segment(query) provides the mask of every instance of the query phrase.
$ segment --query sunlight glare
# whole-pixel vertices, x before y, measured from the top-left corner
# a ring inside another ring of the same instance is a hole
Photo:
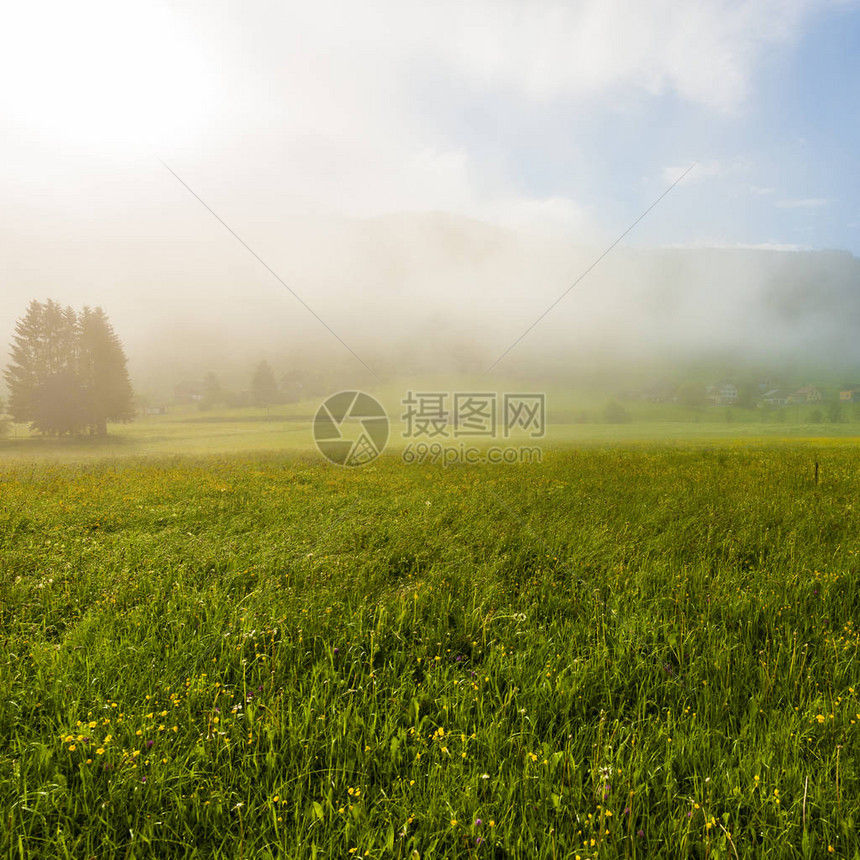
[[[169,144],[200,132],[212,105],[212,77],[192,31],[175,13],[158,3],[128,5],[92,0],[77,5],[46,0],[8,6],[0,32],[0,76],[4,82],[0,95],[0,107],[18,131],[59,142],[98,147],[145,148]]]

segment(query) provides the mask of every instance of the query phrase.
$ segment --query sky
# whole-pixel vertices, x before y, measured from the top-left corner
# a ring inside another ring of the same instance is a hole
[[[286,292],[275,300],[269,277],[178,178],[313,304],[321,287],[308,273],[312,261],[292,270],[282,237],[302,223],[432,212],[469,219],[574,246],[604,250],[644,215],[622,242],[640,248],[759,247],[779,249],[843,249],[860,256],[860,121],[855,98],[860,75],[860,0],[759,0],[522,2],[518,0],[399,2],[131,2],[35,0],[3,7],[0,29],[0,284],[0,329],[8,331],[26,295],[117,307],[127,321],[166,301],[178,316],[193,316],[206,296],[227,316],[232,303],[263,315],[305,313]],[[342,252],[330,230],[318,251],[326,257]]]

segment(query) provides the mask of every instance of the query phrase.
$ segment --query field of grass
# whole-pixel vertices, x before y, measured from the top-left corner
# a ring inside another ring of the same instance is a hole
[[[113,425],[108,439],[38,437],[22,425],[14,426],[6,438],[0,437],[0,462],[77,462],[134,457],[163,457],[278,452],[285,455],[318,456],[312,437],[312,419],[324,397],[303,402],[266,408],[215,409],[203,412],[195,405],[171,406],[167,415],[141,416],[128,425]],[[702,444],[796,440],[831,440],[860,441],[860,419],[851,408],[839,423],[810,423],[808,407],[786,407],[779,415],[761,410],[712,406],[699,410],[686,409],[676,404],[626,403],[632,423],[608,424],[602,416],[608,395],[558,391],[547,391],[547,433],[538,443],[544,447],[558,447],[675,442]],[[388,453],[400,453],[409,442],[401,403],[408,386],[391,385],[372,392],[383,403],[391,421]],[[429,380],[413,389],[445,391],[483,390],[487,382]],[[500,391],[520,391],[517,382],[490,387]],[[512,443],[529,443],[525,435]],[[451,438],[446,443],[456,447],[458,440]]]
[[[392,454],[356,471],[336,469],[309,453],[172,457],[95,457],[68,464],[0,459],[0,857],[590,858],[860,857],[858,744],[860,729],[860,463],[855,446],[844,441],[714,444],[702,437],[696,445],[605,445],[547,452],[541,465],[455,468],[404,465]]]

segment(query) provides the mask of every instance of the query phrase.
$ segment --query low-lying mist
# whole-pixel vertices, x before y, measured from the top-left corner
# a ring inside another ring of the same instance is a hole
[[[225,231],[215,248],[205,242],[178,242],[148,256],[137,246],[126,269],[118,262],[116,245],[96,261],[72,243],[58,249],[55,282],[14,279],[2,297],[2,332],[8,342],[14,323],[31,298],[104,306],[125,346],[137,390],[158,395],[213,371],[225,384],[242,387],[257,362],[266,358],[278,372],[316,372],[330,387],[428,373],[476,375],[486,372],[604,251],[555,236],[519,232],[445,214],[413,214],[363,219],[305,219],[263,226],[251,245],[291,289],[285,288]],[[493,368],[493,374],[534,379],[694,367],[709,362],[732,368],[748,366],[850,373],[860,366],[860,262],[847,252],[719,248],[618,248],[590,272]],[[303,299],[325,326],[290,293],[290,289]],[[64,265],[77,275],[63,279]]]

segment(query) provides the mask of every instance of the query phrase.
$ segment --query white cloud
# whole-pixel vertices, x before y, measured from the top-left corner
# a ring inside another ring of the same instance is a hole
[[[822,0],[700,0],[694,3],[678,3],[673,0],[642,0],[634,4],[621,0],[551,0],[527,5],[513,0],[474,0],[470,4],[444,0],[426,8],[431,12],[422,23],[431,54],[436,43],[446,47],[436,53],[439,60],[460,70],[475,85],[510,88],[537,100],[564,97],[598,99],[621,89],[637,89],[656,94],[672,90],[684,99],[722,110],[734,110],[746,99],[759,60],[773,45],[792,41],[810,10],[828,4]]]
[[[690,250],[725,249],[754,250],[761,250],[787,252],[813,251],[811,246],[773,241],[757,243],[729,242],[718,240],[700,240],[683,243],[672,243],[661,245],[661,248],[669,249]]]
[[[786,199],[777,201],[774,205],[780,208],[794,209],[795,208],[822,208],[834,202],[828,198],[799,198],[797,199]]]
[[[687,5],[668,0],[642,0],[634,5],[622,0],[547,0],[527,5],[515,0],[441,0],[433,4],[404,4],[386,0],[357,4],[322,0],[319,4],[289,5],[258,19],[231,5],[214,36],[222,41],[229,65],[244,68],[258,85],[247,110],[239,106],[237,145],[254,151],[265,137],[287,168],[284,184],[292,196],[353,214],[428,209],[442,209],[503,222],[530,217],[563,230],[582,219],[578,201],[559,202],[554,194],[540,201],[516,185],[504,167],[486,163],[438,122],[436,99],[459,99],[467,106],[488,97],[510,105],[512,126],[523,120],[516,112],[523,99],[541,103],[578,100],[586,112],[637,94],[646,99],[666,92],[718,112],[732,112],[745,104],[762,56],[776,45],[791,43],[810,11],[825,0],[705,0]],[[732,167],[708,160],[698,165],[687,179],[700,181]],[[671,183],[689,164],[664,169],[663,176]],[[212,19],[200,6],[195,17],[212,33]],[[479,136],[493,133],[478,116],[474,127]]]
[[[678,181],[686,173],[687,175],[683,178],[685,183],[701,180],[708,177],[720,175],[723,171],[723,169],[718,161],[699,162],[695,163],[691,161],[688,165],[664,167],[661,173],[661,177],[664,183],[668,184],[672,184]]]

